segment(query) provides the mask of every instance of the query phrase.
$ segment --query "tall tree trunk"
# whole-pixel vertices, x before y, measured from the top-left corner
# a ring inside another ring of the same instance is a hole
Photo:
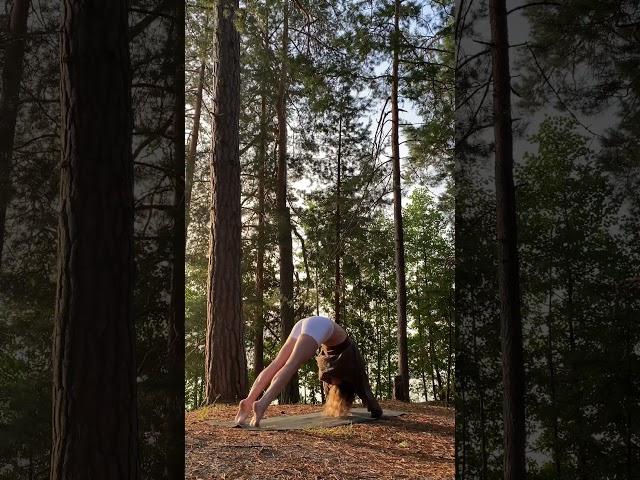
[[[422,363],[420,372],[423,388],[423,394],[424,392],[425,402],[429,401],[428,400],[428,387],[426,375],[426,371],[424,365]]]
[[[585,438],[588,434],[586,431],[586,425],[583,417],[581,405],[581,397],[577,393],[580,374],[578,363],[576,359],[577,351],[577,343],[574,320],[574,276],[570,265],[566,265],[567,279],[566,296],[567,310],[567,314],[569,326],[569,341],[571,356],[569,361],[569,365],[574,391],[574,416],[575,428],[574,437],[577,444],[576,461],[576,480],[586,480],[588,477],[588,471],[587,458],[585,444]]]
[[[377,368],[376,383],[375,396],[380,399],[381,391],[381,379],[382,357],[382,333],[380,327],[379,322],[376,322],[377,356]]]
[[[30,0],[14,0],[10,14],[5,53],[4,64],[2,72],[2,92],[0,96],[0,272],[2,268],[2,256],[5,239],[6,217],[7,208],[11,198],[11,188],[12,157],[19,101],[19,91],[22,78],[25,41]]]
[[[341,324],[341,304],[340,300],[341,294],[341,213],[341,169],[342,171],[341,156],[342,128],[342,118],[340,115],[339,122],[338,139],[337,162],[336,198],[335,224],[336,232],[335,267],[335,289],[334,296],[335,300],[334,309],[335,322]]]
[[[241,227],[239,137],[240,90],[239,81],[239,35],[235,25],[235,16],[238,6],[238,0],[219,0],[216,5],[213,46],[213,125],[212,134],[213,144],[211,166],[212,196],[212,208],[210,234],[207,316],[206,357],[206,403],[211,405],[219,396],[222,401],[236,401],[246,396],[248,383],[243,334],[243,324],[241,302]]]
[[[293,279],[294,275],[290,212],[287,203],[287,137],[286,106],[288,67],[289,19],[289,0],[283,0],[284,17],[281,52],[281,68],[278,88],[277,101],[278,139],[278,160],[276,202],[278,225],[280,288],[281,338],[281,345],[285,342],[294,324],[293,291]],[[296,373],[292,379],[286,386],[279,398],[282,403],[297,403],[299,399],[298,374]]]
[[[389,339],[391,336],[391,313],[390,304],[389,300],[387,296],[387,287],[386,276],[383,276],[384,283],[383,284],[383,289],[385,293],[386,320],[386,324],[388,331],[387,338]],[[392,398],[392,379],[391,374],[392,370],[391,361],[391,348],[387,348],[387,398]]]
[[[552,273],[553,269],[552,256],[549,257],[548,282],[548,304],[547,327],[548,331],[547,340],[547,364],[549,371],[550,396],[553,419],[553,436],[552,455],[555,468],[555,474],[558,479],[562,479],[562,470],[561,468],[562,458],[560,454],[559,427],[557,408],[557,398],[556,389],[555,368],[553,350],[554,331],[552,323],[553,281]],[[553,241],[553,232],[551,232],[550,241],[550,246]]]
[[[589,471],[588,473],[587,461],[584,443],[587,435],[585,422],[582,413],[582,400],[579,383],[581,378],[581,374],[576,356],[577,352],[576,335],[574,323],[574,274],[571,263],[565,260],[564,265],[564,275],[566,278],[566,314],[569,330],[569,334],[570,356],[568,362],[570,377],[570,381],[574,413],[572,437],[576,446],[576,450],[575,454],[576,460],[576,480],[587,480]],[[564,224],[569,227],[567,234],[570,238],[573,237],[574,231],[570,217],[567,209],[568,201],[566,194],[564,194],[562,211]],[[567,252],[562,252],[565,259],[570,257]]]
[[[448,318],[448,336],[447,359],[447,365],[446,388],[446,392],[445,403],[448,408],[450,401],[450,384],[452,363],[453,329],[453,312],[450,312]]]
[[[185,462],[184,458],[185,440],[184,416],[185,404],[185,302],[184,292],[185,278],[185,169],[184,129],[185,125],[184,107],[185,103],[184,82],[185,43],[184,41],[185,7],[183,2],[176,2],[173,12],[176,31],[172,37],[174,49],[174,90],[175,100],[173,116],[174,177],[173,240],[173,254],[171,288],[171,306],[168,327],[168,369],[167,418],[166,438],[167,444],[165,464],[168,478],[174,480],[184,478]]]
[[[409,402],[409,376],[407,334],[407,315],[406,311],[407,305],[404,242],[401,199],[401,184],[399,138],[399,112],[398,99],[400,30],[399,26],[400,12],[400,0],[395,0],[394,29],[392,40],[393,52],[391,87],[392,125],[391,139],[393,168],[393,189],[395,248],[395,261],[397,285],[398,359],[398,375],[396,379],[398,383],[394,387],[394,399]]]
[[[193,396],[193,409],[196,409],[198,406],[198,381],[199,377],[195,375],[194,379]]]
[[[621,314],[624,319],[624,328],[625,348],[624,352],[625,372],[625,385],[624,406],[625,430],[624,434],[626,455],[626,476],[627,480],[631,480],[635,470],[634,463],[636,463],[634,453],[635,446],[632,440],[632,436],[635,429],[633,424],[632,414],[636,414],[635,406],[633,384],[635,377],[635,373],[632,364],[633,347],[632,346],[632,332],[630,326],[630,315],[626,308],[620,308],[621,295],[628,293],[616,289],[615,309],[614,314],[617,319]]]
[[[430,367],[430,373],[432,388],[432,392],[434,401],[438,400],[437,399],[437,395],[436,392],[437,392],[435,376],[435,368],[433,356],[430,350],[430,356],[429,354],[430,363],[429,361]],[[427,334],[429,334],[429,329],[427,326]]]
[[[319,316],[319,296],[318,275],[318,265],[316,261],[315,270],[315,297],[316,315]]]
[[[561,465],[562,459],[560,455],[559,428],[558,415],[557,410],[555,370],[553,355],[553,332],[551,306],[552,308],[552,291],[550,287],[549,292],[549,310],[547,322],[548,333],[547,338],[547,364],[549,371],[550,395],[551,404],[553,419],[553,443],[552,447],[553,451],[553,460],[555,467],[556,478],[562,478],[562,474]]]
[[[190,210],[193,187],[194,180],[195,164],[199,137],[202,102],[202,95],[205,78],[205,69],[206,63],[203,61],[200,67],[193,120],[193,127],[188,147],[188,152],[186,161],[185,196],[185,240],[190,220]]]
[[[264,231],[265,227],[265,168],[267,141],[266,135],[267,109],[267,100],[264,91],[261,98],[260,137],[257,155],[258,163],[258,230],[256,272],[256,293],[258,308],[254,329],[254,378],[264,369],[264,271],[265,237]]]
[[[464,375],[461,375],[460,396],[460,408],[456,407],[456,416],[455,421],[456,425],[455,444],[456,457],[460,459],[459,476],[456,476],[456,480],[466,480],[467,445],[468,416],[465,408],[467,405],[466,390],[466,386],[464,383]],[[458,424],[461,432],[462,433],[458,434]]]
[[[493,106],[495,145],[495,176],[498,253],[498,275],[500,306],[503,380],[504,395],[503,408],[504,438],[504,480],[525,479],[525,413],[524,394],[525,390],[518,258],[517,245],[515,192],[513,178],[513,154],[510,94],[511,96],[506,0],[490,0],[489,5],[492,45]]]
[[[420,299],[418,294],[417,307],[417,321],[418,333],[420,345],[420,351],[421,375],[423,386],[425,401],[428,401],[428,389],[427,384],[425,364],[427,360],[426,356],[427,357],[425,349],[425,341],[423,332],[424,326],[422,320]],[[435,399],[435,389],[434,391],[434,401]]]
[[[477,387],[480,413],[480,441],[481,465],[480,480],[486,480],[488,475],[487,470],[487,452],[486,429],[486,419],[484,395],[484,382],[482,372],[477,340],[478,336],[476,325],[476,315],[474,311],[472,315],[473,357],[474,355],[473,365],[477,367],[478,374],[476,383]]]
[[[203,375],[200,379],[198,392],[199,390],[199,395],[198,404],[199,406],[203,404],[205,399],[205,392],[206,380]]]
[[[441,382],[439,370],[436,359],[434,347],[432,330],[433,326],[427,326],[426,331],[428,343],[429,355],[430,374],[432,386],[433,397],[434,401],[441,399]],[[424,283],[425,287],[428,286],[427,252],[423,248],[422,255],[423,264],[422,267],[424,278]],[[436,373],[438,377],[438,388],[436,388]],[[424,344],[422,338],[421,339],[422,346]]]
[[[82,478],[105,479],[138,479],[135,338],[132,304],[134,281],[132,115],[131,105],[127,2],[65,0],[61,36],[60,74],[61,114],[63,128],[58,239],[58,271],[52,355],[53,373],[52,404],[52,437],[50,479],[57,480]]]
[[[423,389],[425,398],[425,401],[428,401],[428,387],[426,375],[426,371],[425,367],[426,359],[424,353],[424,347],[421,348],[421,377],[423,385]],[[424,340],[423,337],[422,328],[419,328],[419,337],[421,345],[422,347],[424,344]],[[435,401],[435,394],[434,399]]]
[[[387,398],[391,399],[392,397],[393,386],[392,373],[391,351],[390,347],[387,351]]]
[[[433,332],[433,325],[427,328],[428,345],[429,347],[432,378],[434,400],[441,400],[442,384],[440,372],[438,363],[436,357],[434,345]],[[435,386],[437,381],[437,387]]]

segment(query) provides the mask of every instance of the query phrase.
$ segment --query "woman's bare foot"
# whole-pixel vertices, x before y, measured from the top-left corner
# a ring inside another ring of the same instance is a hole
[[[251,403],[248,399],[244,399],[239,402],[239,407],[238,412],[235,418],[235,422],[237,425],[244,424],[246,419],[251,412]]]
[[[259,427],[260,422],[265,413],[268,406],[263,403],[263,402],[259,400],[253,403],[253,409],[254,415],[251,422],[251,427]]]

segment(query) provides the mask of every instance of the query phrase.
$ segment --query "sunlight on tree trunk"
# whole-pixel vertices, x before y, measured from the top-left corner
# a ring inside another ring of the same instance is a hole
[[[248,391],[248,380],[243,333],[241,294],[241,227],[239,146],[240,78],[240,39],[235,24],[235,17],[238,6],[237,0],[220,0],[216,5],[217,11],[213,47],[213,94],[214,98],[211,169],[212,194],[208,281],[206,353],[206,403],[210,404],[218,400],[233,402],[245,397]]]

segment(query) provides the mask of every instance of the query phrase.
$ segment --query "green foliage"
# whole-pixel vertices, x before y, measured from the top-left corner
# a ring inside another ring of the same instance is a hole
[[[531,386],[529,420],[542,426],[542,435],[531,447],[549,454],[552,462],[556,460],[566,475],[579,474],[579,466],[570,457],[591,463],[590,471],[600,470],[604,476],[611,466],[590,461],[600,452],[607,451],[608,461],[623,465],[628,461],[622,444],[615,448],[613,438],[625,438],[636,426],[627,415],[637,401],[640,384],[636,381],[640,362],[636,353],[632,351],[640,332],[631,320],[639,305],[637,299],[625,286],[625,279],[637,261],[637,248],[626,242],[620,232],[619,204],[615,201],[613,184],[598,167],[594,154],[587,146],[587,139],[576,132],[578,126],[572,118],[552,117],[544,121],[531,140],[539,145],[537,154],[529,154],[518,176],[523,185],[520,195],[522,226],[523,279],[527,290],[524,299],[531,327],[543,333],[527,342]]]
[[[637,408],[640,362],[635,346],[640,336],[635,318],[640,307],[636,287],[626,279],[639,267],[637,243],[629,240],[630,223],[638,223],[624,212],[629,205],[616,194],[616,179],[599,167],[599,154],[574,119],[564,116],[547,117],[529,140],[532,146],[516,169],[519,245],[527,394],[528,451],[536,453],[527,466],[530,478],[576,478],[585,467],[594,478],[624,478],[628,464],[638,460],[627,448],[631,433],[639,427],[630,412]],[[458,314],[457,365],[459,462],[465,462],[465,478],[502,478],[502,391],[494,237],[495,225],[492,192],[463,185],[457,196],[456,227],[467,234],[456,240],[456,257],[465,259],[456,269],[456,306]],[[607,462],[598,461],[605,451]]]
[[[453,348],[454,320],[454,294],[453,289],[454,257],[452,232],[445,216],[433,199],[425,190],[417,189],[412,194],[405,215],[406,245],[409,285],[409,300],[410,312],[413,319],[411,326],[415,331],[413,348],[410,348],[410,357],[416,359],[415,367],[422,377],[422,387],[427,398],[426,376],[431,376],[431,387],[433,398],[448,402],[452,395],[454,353]]]

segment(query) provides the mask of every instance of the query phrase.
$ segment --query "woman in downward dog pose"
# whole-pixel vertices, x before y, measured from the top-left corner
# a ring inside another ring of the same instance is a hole
[[[345,330],[329,318],[320,316],[313,316],[298,321],[276,357],[257,377],[247,397],[240,401],[235,423],[242,424],[252,414],[251,426],[258,426],[270,403],[278,396],[300,367],[314,356],[318,347],[322,347],[322,352],[316,359],[319,369],[319,376],[327,396],[325,411],[328,415],[339,416],[347,414],[357,394],[374,418],[382,416],[382,409],[372,393],[362,358],[356,346],[349,338]],[[260,400],[257,398],[266,389]]]

